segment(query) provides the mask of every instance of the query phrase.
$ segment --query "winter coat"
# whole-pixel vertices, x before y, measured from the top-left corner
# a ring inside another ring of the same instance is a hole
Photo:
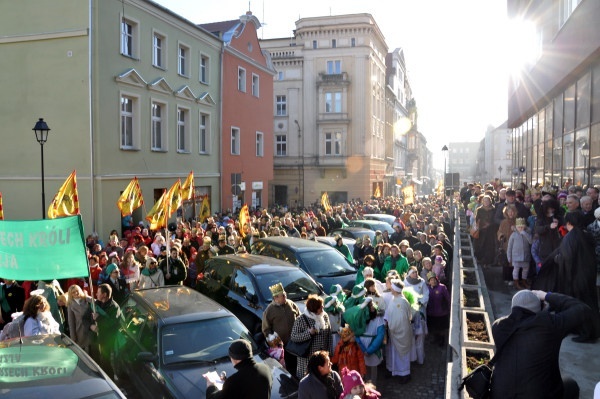
[[[507,257],[509,262],[529,262],[531,259],[531,249],[532,237],[526,230],[521,233],[516,231],[511,234],[508,242],[507,253]]]
[[[366,376],[366,368],[364,355],[356,341],[354,340],[347,342],[340,340],[337,345],[333,356],[331,360],[332,363],[338,365],[338,369],[341,370],[346,367],[350,370],[357,370],[362,376]]]
[[[581,302],[568,296],[554,293],[548,293],[545,299],[556,313],[545,311],[535,313],[519,307],[513,308],[511,314],[497,320],[491,327],[497,350],[502,347],[502,351],[498,357],[495,364],[491,387],[491,398],[521,398],[525,399],[546,398],[562,398],[563,385],[559,367],[559,353],[562,340],[582,322],[587,307]],[[509,337],[510,333],[516,328],[516,332]]]
[[[329,398],[325,384],[321,381],[313,374],[309,373],[299,382],[298,399],[329,399]],[[341,378],[337,372],[331,371],[333,381],[337,394],[334,399],[338,399],[343,392],[343,387]]]
[[[271,397],[272,381],[272,376],[268,367],[264,364],[259,364],[252,358],[248,358],[243,360],[234,366],[237,370],[237,372],[228,377],[223,384],[222,390],[218,390],[217,386],[211,386],[207,388],[206,395],[206,399],[236,399],[240,398],[255,399],[268,399]]]
[[[90,329],[92,322],[90,303],[92,299],[89,297],[81,298],[79,302],[72,300],[67,308],[68,310],[68,318],[70,338],[82,348],[86,348],[92,343],[93,333]]]

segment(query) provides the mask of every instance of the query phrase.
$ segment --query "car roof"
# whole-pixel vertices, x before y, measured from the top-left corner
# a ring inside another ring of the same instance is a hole
[[[292,250],[298,251],[302,251],[306,250],[310,251],[315,250],[329,250],[334,249],[326,244],[321,243],[311,240],[304,239],[292,237],[285,237],[278,236],[274,237],[267,237],[259,239],[260,242],[265,242],[279,245],[279,246],[288,248]]]
[[[298,267],[286,261],[267,256],[244,253],[245,254],[234,254],[217,256],[207,261],[208,264],[212,264],[216,261],[223,262],[225,261],[234,263],[239,266],[244,268],[253,274],[257,274],[268,273],[278,271],[282,271],[284,272],[294,270],[298,270]]]
[[[174,322],[174,323],[191,321],[212,319],[221,317],[232,316],[233,314],[218,303],[197,291],[188,287],[176,285],[177,286],[167,286],[137,290],[134,290],[130,295],[157,314],[157,316],[165,322]]]
[[[338,228],[331,230],[332,231],[328,234],[332,234],[336,232],[336,231],[340,231],[359,232],[369,232],[374,231],[370,229],[365,227],[352,226],[350,227]]]
[[[320,242],[325,242],[330,243],[328,244],[332,246],[336,244],[335,239],[333,236],[320,236],[316,237],[316,240]],[[354,244],[356,240],[351,238],[346,237],[342,237],[343,243],[346,244]]]

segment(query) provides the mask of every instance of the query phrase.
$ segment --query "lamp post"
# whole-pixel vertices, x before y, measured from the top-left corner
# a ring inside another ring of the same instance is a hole
[[[444,199],[444,203],[445,205],[446,197],[446,160],[448,149],[448,148],[445,144],[441,149],[444,155],[444,174],[443,179],[444,185],[443,183]]]
[[[501,184],[502,182],[502,176],[501,174],[503,169],[501,165],[498,168],[499,174],[499,178]]]
[[[580,152],[582,156],[584,159],[584,179],[582,180],[586,181],[586,175],[587,163],[586,161],[589,156],[589,148],[587,144],[588,143],[584,141],[584,142],[581,148],[580,147]],[[589,188],[589,179],[590,175],[588,172],[587,177],[587,185]]]
[[[43,152],[44,145],[48,138],[49,131],[51,130],[43,119],[44,118],[39,118],[32,130],[34,130],[36,137],[36,139],[40,145],[41,151],[41,172],[42,194],[42,218],[45,219],[46,212],[45,205],[45,197],[44,174],[44,150]]]

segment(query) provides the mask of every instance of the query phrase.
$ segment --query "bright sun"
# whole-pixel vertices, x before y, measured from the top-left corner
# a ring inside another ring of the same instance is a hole
[[[518,20],[510,20],[507,26],[507,64],[509,73],[514,77],[518,77],[525,69],[533,64],[540,55],[541,50],[540,41],[534,24],[528,21]]]

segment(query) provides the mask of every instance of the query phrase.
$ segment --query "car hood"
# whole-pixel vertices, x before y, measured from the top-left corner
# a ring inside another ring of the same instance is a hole
[[[323,285],[323,288],[326,293],[330,292],[331,285],[337,284],[341,285],[343,289],[351,291],[355,284],[357,273],[347,274],[347,275],[327,277],[317,277],[316,280]]]
[[[211,371],[216,371],[219,375],[224,370],[229,377],[237,371],[233,366],[230,360],[226,359],[214,365],[196,365],[168,366],[163,369],[162,376],[176,398],[201,398],[206,397],[206,391],[207,387],[206,382],[202,375]],[[276,360],[269,357],[262,358],[261,356],[255,354],[254,359],[257,363],[263,363],[267,365],[271,371],[273,379],[272,393],[271,398],[275,399],[279,398],[284,399],[293,396],[297,393],[298,387],[297,383],[291,376]]]

